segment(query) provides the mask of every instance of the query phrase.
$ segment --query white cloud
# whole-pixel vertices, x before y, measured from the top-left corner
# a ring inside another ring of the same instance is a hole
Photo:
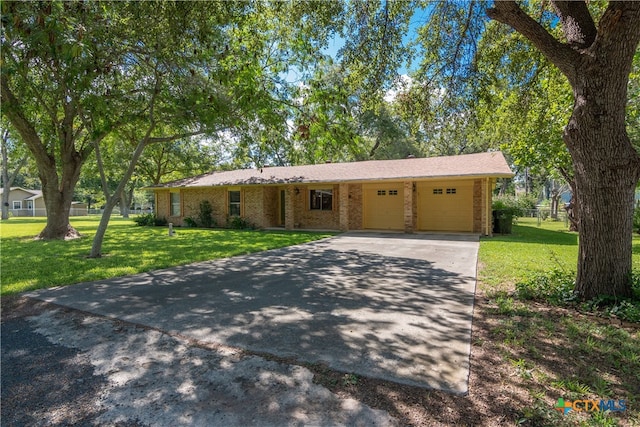
[[[384,97],[385,101],[390,103],[393,102],[398,94],[403,92],[410,88],[413,83],[413,79],[406,74],[399,75],[398,81],[394,83],[393,87],[387,91]]]

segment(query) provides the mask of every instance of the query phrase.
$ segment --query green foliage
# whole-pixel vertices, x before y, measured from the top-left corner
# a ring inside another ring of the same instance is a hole
[[[215,221],[213,217],[213,208],[211,204],[208,200],[202,200],[199,205],[198,216],[198,220],[201,227],[207,228],[211,228],[216,225]]]
[[[342,385],[345,386],[354,386],[358,384],[359,378],[356,374],[350,373],[345,373],[342,379]]]
[[[168,221],[163,217],[156,217],[154,220],[154,226],[160,227],[162,226],[166,226],[168,225]]]
[[[520,209],[524,211],[537,209],[538,199],[536,196],[529,194],[531,195],[522,195],[518,196],[517,200],[517,204]]]
[[[155,216],[152,212],[148,214],[142,214],[137,216],[133,218],[133,221],[139,226],[153,226],[155,223]]]
[[[526,280],[516,283],[516,296],[523,300],[532,300],[543,301],[554,305],[569,306],[575,306],[576,298],[574,293],[575,279],[575,272],[568,272],[558,268],[543,272],[537,272],[533,274]],[[607,317],[613,316],[631,322],[640,322],[640,271],[634,271],[632,278],[633,287],[635,296],[631,298],[620,298],[604,295],[580,304],[579,309]]]
[[[633,225],[634,231],[635,231],[640,234],[640,201],[637,201],[635,207],[634,206],[633,221]]]
[[[521,409],[519,417],[516,424],[524,426],[560,426],[564,420],[562,415],[558,411],[554,410],[552,405],[542,399],[536,399],[533,405]]]
[[[492,210],[501,212],[501,214],[508,215],[515,217],[523,216],[523,210],[522,205],[515,197],[511,196],[500,196],[498,197],[494,197],[492,203]]]
[[[252,229],[250,230],[256,229],[256,226],[247,219],[239,216],[232,216],[227,218],[227,224],[228,228],[239,230],[247,230]]]
[[[161,217],[157,217],[152,213],[147,214],[141,214],[132,218],[133,221],[139,226],[166,226],[168,223],[166,219]]]
[[[580,308],[586,311],[592,312],[607,317],[614,317],[631,322],[640,323],[640,271],[634,270],[631,277],[633,293],[633,298],[618,298],[613,296],[603,295],[581,304]]]
[[[574,300],[575,298],[573,291],[575,284],[575,272],[568,272],[558,268],[555,268],[549,271],[533,273],[530,277],[523,281],[516,283],[516,293],[519,299],[546,301],[556,305],[563,304]]]
[[[197,227],[198,225],[197,221],[194,218],[190,217],[185,217],[183,220],[184,225],[187,227]]]

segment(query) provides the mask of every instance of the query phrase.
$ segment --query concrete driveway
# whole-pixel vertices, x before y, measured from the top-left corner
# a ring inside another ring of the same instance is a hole
[[[350,233],[315,242],[243,256],[194,264],[132,276],[32,292],[27,296],[105,316],[139,324],[209,343],[221,344],[305,362],[322,362],[336,370],[413,385],[463,394],[467,392],[471,330],[478,245],[478,236],[463,236]]]

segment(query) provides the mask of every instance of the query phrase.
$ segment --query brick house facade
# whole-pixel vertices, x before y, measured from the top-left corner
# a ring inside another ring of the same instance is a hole
[[[491,209],[492,193],[497,179],[514,176],[500,151],[467,155],[418,159],[388,160],[240,170],[224,172],[217,172],[151,187],[156,196],[156,215],[180,226],[187,217],[197,218],[200,201],[207,200],[211,203],[217,225],[225,225],[230,216],[238,215],[260,228],[282,227],[286,229],[361,230],[392,230],[408,232],[428,231],[468,232],[491,235]]]

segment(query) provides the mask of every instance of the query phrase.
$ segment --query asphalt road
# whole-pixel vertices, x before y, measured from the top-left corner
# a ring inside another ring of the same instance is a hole
[[[272,361],[231,348],[201,348],[186,340],[134,325],[24,299],[20,307],[7,307],[3,301],[2,319],[1,384],[2,426],[114,426],[119,427],[160,426],[264,426],[300,425],[391,426],[398,424],[387,412],[372,409],[353,399],[341,398],[313,382],[313,373],[303,367]]]
[[[44,336],[34,331],[35,325],[22,316],[1,321],[1,361],[0,392],[1,400],[0,415],[3,426],[72,425],[89,425],[99,416],[99,410],[93,403],[107,383],[105,376],[95,375],[93,367],[88,359],[80,350],[53,343]]]

